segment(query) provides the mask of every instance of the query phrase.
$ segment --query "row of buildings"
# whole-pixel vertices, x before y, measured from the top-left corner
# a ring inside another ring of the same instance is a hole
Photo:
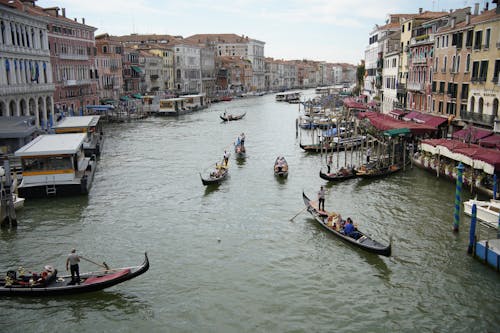
[[[232,34],[199,34],[188,37],[165,35],[139,35],[113,36],[106,34],[94,35],[97,29],[86,24],[84,19],[71,18],[67,17],[65,8],[54,7],[43,8],[36,5],[36,0],[0,0],[0,116],[35,116],[37,127],[48,128],[59,113],[78,114],[88,105],[120,102],[135,98],[139,101],[144,94],[162,96],[189,94],[204,94],[208,97],[257,91],[281,90],[329,85],[355,81],[355,66],[305,60],[281,60],[264,57],[265,43],[249,37]]]
[[[382,112],[388,113],[395,109],[424,112],[444,116],[460,125],[470,124],[493,129],[499,120],[500,78],[500,7],[492,8],[487,1],[482,10],[477,2],[474,6],[441,12],[424,11],[420,9],[418,13],[410,14],[389,14],[385,25],[376,26],[369,36],[369,44],[365,51],[365,77],[363,93],[371,99],[379,100]],[[491,6],[498,5],[498,0],[493,0]]]

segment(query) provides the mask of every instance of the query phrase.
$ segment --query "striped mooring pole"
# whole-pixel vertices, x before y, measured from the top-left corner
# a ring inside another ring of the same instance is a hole
[[[454,217],[453,230],[454,232],[458,232],[459,230],[461,201],[462,191],[463,180],[462,177],[464,169],[464,165],[460,162],[457,168],[458,169],[457,174],[456,188],[455,197],[455,204]]]
[[[473,254],[474,247],[475,241],[475,233],[477,217],[477,207],[475,203],[472,206],[471,218],[470,231],[469,237],[468,254]]]

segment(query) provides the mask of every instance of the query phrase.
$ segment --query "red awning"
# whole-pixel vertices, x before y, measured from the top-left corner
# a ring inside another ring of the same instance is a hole
[[[409,121],[412,120],[415,122],[420,123],[431,126],[435,128],[448,121],[447,117],[436,116],[428,114],[415,111],[413,111],[403,117],[403,120]]]
[[[500,135],[496,134],[494,134],[479,140],[479,145],[483,147],[498,149],[500,149]]]
[[[363,110],[367,109],[367,106],[364,104],[356,101],[355,99],[351,98],[347,98],[343,100],[344,105],[348,108],[362,109]]]
[[[487,137],[493,134],[493,132],[483,129],[471,126],[465,129],[460,130],[454,133],[453,132],[452,138],[455,139],[462,140],[473,143],[477,143],[479,140]]]
[[[421,144],[426,144],[431,145],[435,147],[440,146],[444,146],[450,151],[457,154],[461,154],[468,157],[474,161],[477,161],[474,164],[476,168],[481,164],[477,162],[483,162],[488,164],[492,167],[490,169],[483,167],[484,170],[491,174],[493,170],[495,172],[500,172],[500,151],[492,149],[482,147],[478,145],[473,144],[469,144],[455,140],[441,139],[425,139],[427,140],[422,140]]]
[[[435,128],[424,124],[420,124],[412,122],[407,122],[395,119],[389,115],[372,112],[366,112],[357,116],[361,119],[368,118],[371,124],[379,131],[383,131],[400,128],[407,128],[414,134],[422,134],[435,132],[437,130]]]

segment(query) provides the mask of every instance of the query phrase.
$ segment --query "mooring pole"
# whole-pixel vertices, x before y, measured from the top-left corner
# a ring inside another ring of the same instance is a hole
[[[458,169],[457,176],[456,184],[455,201],[454,220],[453,229],[454,233],[459,231],[461,200],[462,192],[462,187],[463,183],[462,180],[462,176],[464,169],[464,165],[460,162],[457,168]]]
[[[468,254],[473,254],[475,239],[476,219],[477,221],[476,215],[477,217],[477,207],[475,203],[472,206],[471,220],[469,237]]]

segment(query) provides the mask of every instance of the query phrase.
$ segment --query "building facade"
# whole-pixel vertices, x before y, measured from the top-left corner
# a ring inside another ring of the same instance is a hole
[[[29,7],[34,5],[34,3],[25,4],[20,1],[1,1],[0,7],[0,117],[11,116],[35,116],[37,126],[41,128],[48,128],[54,117],[54,88],[47,27],[48,23],[46,18],[32,15],[29,11]]]

